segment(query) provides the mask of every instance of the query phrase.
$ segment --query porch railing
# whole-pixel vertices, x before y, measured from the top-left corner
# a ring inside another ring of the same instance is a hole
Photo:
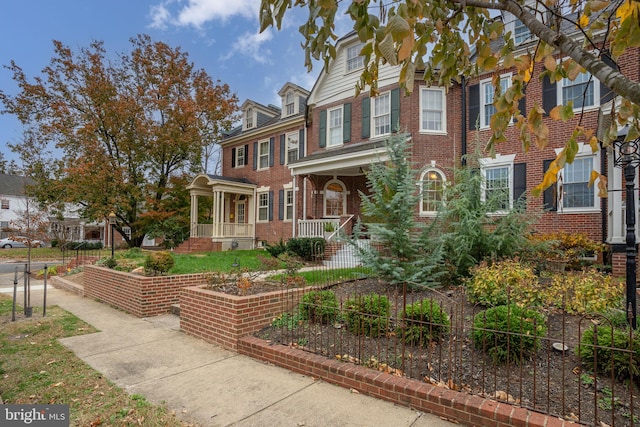
[[[198,224],[195,229],[196,235],[192,237],[251,237],[254,227],[252,223],[220,223],[216,224]]]
[[[315,220],[298,220],[298,237],[325,237],[325,232],[327,235],[333,233],[340,228],[340,219],[317,219]],[[326,233],[325,228],[327,224],[332,224],[332,230]]]

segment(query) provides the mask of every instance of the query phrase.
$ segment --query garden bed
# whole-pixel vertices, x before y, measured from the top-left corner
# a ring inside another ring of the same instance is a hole
[[[640,409],[638,391],[635,385],[613,379],[609,376],[593,375],[581,362],[574,350],[578,344],[581,334],[592,325],[591,319],[583,316],[570,316],[558,310],[536,309],[546,315],[547,334],[541,340],[539,350],[531,357],[526,357],[519,363],[494,364],[482,349],[475,348],[470,338],[473,316],[485,308],[469,303],[460,289],[439,290],[417,289],[406,293],[375,280],[361,280],[330,287],[336,293],[343,315],[345,301],[357,295],[378,294],[387,296],[391,303],[390,328],[376,337],[367,337],[350,332],[344,318],[325,324],[302,321],[296,317],[297,304],[290,304],[278,320],[254,335],[272,344],[279,344],[325,356],[330,359],[367,367],[401,377],[408,378],[450,389],[503,401],[567,419],[593,425],[631,425],[639,423]],[[401,324],[401,307],[423,299],[432,299],[440,304],[451,318],[451,332],[438,342],[427,342],[423,347],[402,344],[395,327]],[[553,346],[558,343],[566,345],[567,351],[557,351]]]

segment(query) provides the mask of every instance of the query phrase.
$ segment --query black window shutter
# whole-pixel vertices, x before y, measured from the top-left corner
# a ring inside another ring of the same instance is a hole
[[[281,222],[284,218],[284,190],[280,188],[279,193],[279,200],[278,205],[279,203],[278,217]]]
[[[323,109],[320,113],[319,137],[319,147],[322,148],[326,147],[326,129],[327,115],[327,111]]]
[[[254,142],[253,147],[253,170],[257,170],[258,151],[258,143],[256,142]]]
[[[478,125],[479,127],[480,103],[480,84],[469,86],[468,116],[469,124],[468,130],[475,130]]]
[[[274,194],[273,190],[270,190],[269,193],[269,197],[268,195],[269,200],[268,201],[269,221],[273,221],[273,202]]]
[[[362,129],[361,134],[362,138],[370,138],[370,97],[365,97],[362,101]]]
[[[514,177],[513,200],[518,201],[522,197],[523,199],[526,198],[526,163],[518,163],[514,164],[513,179]]]
[[[602,83],[600,83],[600,103],[603,104],[610,101],[614,98],[616,94],[610,89]],[[612,59],[609,52],[606,51],[602,53],[601,58],[603,62],[614,69],[619,71],[619,68],[615,61]]]
[[[305,143],[304,142],[304,135],[305,137],[304,129],[300,129],[299,134],[299,159],[305,158],[304,157],[305,153],[304,152]]]
[[[543,209],[546,211],[557,211],[557,185],[554,184],[548,188],[543,192]],[[549,167],[553,160],[543,160],[543,171],[545,174]]]
[[[391,132],[394,133],[398,132],[400,129],[400,122],[399,124],[400,116],[400,89],[396,88],[391,91],[391,110],[390,114],[391,118]]]
[[[520,109],[520,114],[521,114],[526,117],[527,115],[526,104],[526,90],[522,91],[525,95],[519,100],[518,105],[519,111]]]
[[[346,143],[351,141],[351,103],[346,103],[343,107],[343,142]]]
[[[231,167],[234,168],[235,168],[236,164],[236,148],[232,148],[231,153]]]
[[[285,135],[283,134],[281,135],[280,136],[280,165],[283,165],[285,162],[285,156],[286,150],[285,143]]]
[[[269,166],[272,167],[274,166],[274,152],[275,138],[273,137],[271,137],[269,143]]]
[[[557,105],[557,92],[556,83],[551,83],[548,76],[543,77],[543,108],[545,111],[545,115],[548,115],[551,110]]]
[[[247,143],[244,147],[244,165],[248,165],[248,160],[249,154],[248,156],[249,150],[249,146]]]

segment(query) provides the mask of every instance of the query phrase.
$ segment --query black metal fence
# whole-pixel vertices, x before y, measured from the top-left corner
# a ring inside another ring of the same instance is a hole
[[[500,315],[490,308],[468,302],[463,288],[431,289],[409,283],[393,286],[373,278],[373,274],[352,263],[341,268],[334,260],[330,267],[321,265],[304,274],[331,295],[312,289],[301,302],[289,301],[283,309],[284,314],[273,322],[272,326],[260,332],[262,338],[328,357],[464,392],[503,401],[588,425],[640,425],[640,408],[638,396],[638,379],[640,375],[640,341],[635,331],[620,324],[619,319],[596,316],[573,316],[562,310],[535,306],[521,309],[514,305]]]

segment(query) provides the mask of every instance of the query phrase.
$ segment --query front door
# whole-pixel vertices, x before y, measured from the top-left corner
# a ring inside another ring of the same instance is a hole
[[[243,195],[242,199],[237,201],[236,206],[236,223],[238,224],[237,229],[237,235],[245,235],[246,233],[245,227],[239,224],[246,224],[246,201]]]

